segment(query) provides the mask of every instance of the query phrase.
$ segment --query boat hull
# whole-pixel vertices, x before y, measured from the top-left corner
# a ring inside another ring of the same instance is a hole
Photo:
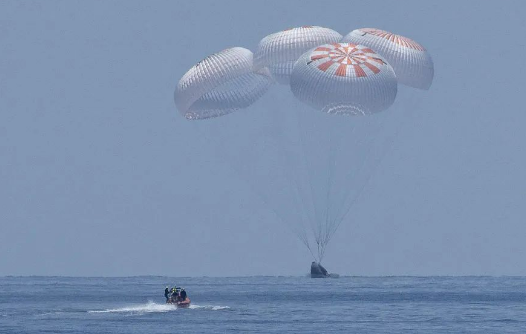
[[[176,304],[177,308],[189,308],[191,303],[191,300],[188,298],[187,298],[183,301],[181,301]]]
[[[189,308],[190,304],[191,306],[191,301],[188,297],[183,301],[175,301],[169,300],[165,303],[170,304],[171,304],[177,307],[178,308]]]

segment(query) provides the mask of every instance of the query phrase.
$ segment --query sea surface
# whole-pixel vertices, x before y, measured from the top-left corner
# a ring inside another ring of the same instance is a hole
[[[311,279],[306,277],[178,278],[156,277],[94,278],[49,277],[0,277],[0,333],[121,333],[125,334],[174,333],[437,333],[526,333],[526,277],[343,277],[336,279]],[[164,304],[164,286],[174,284],[185,287],[192,301],[191,309],[180,309]]]

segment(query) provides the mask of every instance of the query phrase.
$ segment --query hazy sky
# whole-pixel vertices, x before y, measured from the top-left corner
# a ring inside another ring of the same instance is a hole
[[[525,54],[526,2],[438,1],[344,1],[0,1],[0,275],[298,275],[307,273],[311,259],[301,244],[275,217],[243,180],[217,158],[216,145],[209,145],[194,125],[180,117],[173,103],[173,91],[179,78],[197,61],[226,47],[241,46],[254,50],[259,40],[268,34],[294,26],[318,25],[332,28],[344,35],[359,27],[377,27],[410,37],[426,46],[435,62],[435,80],[429,92],[421,92],[418,113],[403,129],[357,203],[349,221],[343,224],[329,247],[324,263],[330,271],[355,275],[526,275],[526,161]],[[255,113],[291,98],[286,88],[273,89],[249,110]],[[402,106],[408,98],[402,90],[397,103]],[[174,242],[173,233],[184,234],[184,241]]]

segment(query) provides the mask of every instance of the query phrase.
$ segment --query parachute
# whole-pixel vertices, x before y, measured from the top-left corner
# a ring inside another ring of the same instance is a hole
[[[358,45],[346,43],[335,43],[322,45],[302,55],[294,67],[291,79],[291,90],[297,98],[327,113],[361,115],[373,113],[387,109],[394,102],[397,91],[397,82],[393,69],[382,57],[369,48]]]
[[[295,63],[300,56],[305,52],[310,49],[326,43],[335,43],[341,41],[342,35],[335,31],[327,28],[315,26],[304,26],[293,28],[268,35],[260,41],[255,54],[255,69],[267,67],[277,82],[283,84],[288,84]]]
[[[374,50],[383,56],[393,68],[396,74],[399,83],[412,87],[426,90],[430,88],[434,74],[434,67],[432,59],[430,55],[424,47],[418,43],[406,37],[394,34],[383,30],[372,28],[360,28],[352,31],[343,38],[342,42],[360,44],[368,47]]]
[[[387,151],[397,130],[411,108],[392,108],[399,90],[398,83],[427,90],[433,78],[433,63],[427,51],[417,43],[401,36],[369,29],[355,30],[344,38],[337,32],[324,27],[304,26],[272,34],[262,39],[255,53],[243,48],[231,48],[207,57],[189,70],[179,81],[174,96],[176,107],[189,120],[201,120],[227,115],[236,110],[247,108],[264,95],[275,81],[289,86],[291,92],[281,89],[273,94],[284,94],[267,102],[265,113],[236,113],[236,117],[220,117],[211,122],[199,123],[205,134],[214,137],[209,142],[219,145],[216,150],[252,188],[279,220],[286,224],[307,248],[318,264],[324,257],[328,244],[359,198],[369,179]]]
[[[253,71],[253,55],[250,50],[239,47],[233,47],[209,56],[196,64],[180,79],[174,94],[175,104],[184,117],[190,120],[195,119],[204,119],[221,116],[249,106],[262,96],[273,83],[268,70],[264,68],[258,71]]]

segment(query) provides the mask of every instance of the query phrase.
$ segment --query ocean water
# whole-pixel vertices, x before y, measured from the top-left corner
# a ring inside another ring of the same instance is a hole
[[[336,279],[312,279],[305,277],[181,278],[153,277],[99,278],[39,277],[1,277],[0,282],[0,333],[121,333],[125,334],[174,333],[445,333],[526,333],[526,277],[343,277]],[[164,303],[164,286],[176,284],[186,288],[193,305],[188,309],[177,309]]]

